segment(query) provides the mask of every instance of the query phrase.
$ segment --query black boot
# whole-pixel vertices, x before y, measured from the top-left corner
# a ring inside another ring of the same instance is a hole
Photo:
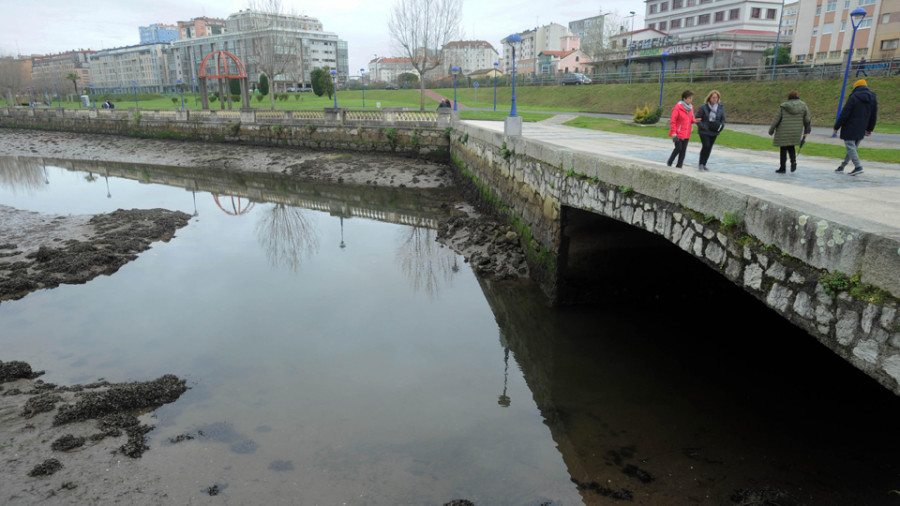
[[[791,163],[790,171],[793,172],[795,172],[797,168],[797,164],[795,163]]]
[[[782,166],[777,170],[774,172],[781,174],[787,173],[786,172],[785,167]]]

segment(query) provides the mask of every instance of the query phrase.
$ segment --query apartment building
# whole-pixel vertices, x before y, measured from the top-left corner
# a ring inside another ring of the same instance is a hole
[[[479,69],[492,68],[494,62],[498,61],[499,54],[490,43],[482,40],[476,40],[474,41],[454,41],[447,43],[444,47],[444,67],[446,74],[454,66],[460,67],[462,75],[467,75]]]
[[[799,10],[801,15],[797,22],[792,53],[793,59],[798,63],[839,63],[846,60],[853,34],[853,24],[849,13],[860,7],[867,12],[860,22],[856,31],[852,60],[856,61],[864,57],[869,60],[891,58],[896,54],[898,40],[900,40],[900,0],[799,0]]]
[[[151,43],[103,50],[91,54],[89,58],[90,72],[95,92],[116,93],[142,92],[159,93],[166,91],[167,87],[175,84],[169,78],[168,69],[171,63],[170,43]]]
[[[705,0],[646,0],[645,24],[647,28],[656,29],[671,35],[686,38],[709,33],[739,30],[759,31],[777,33],[782,4],[782,0]]]
[[[519,33],[522,39],[516,50],[516,72],[535,75],[540,72],[539,53],[547,51],[562,51],[565,45],[572,45],[565,41],[571,41],[572,34],[567,27],[556,23],[546,25]],[[512,48],[505,37],[501,42],[503,49],[503,73],[512,73]]]
[[[174,42],[180,38],[178,27],[173,25],[156,24],[152,24],[148,26],[140,26],[139,28],[141,44]]]
[[[51,86],[56,82],[62,94],[70,90],[74,93],[74,84],[67,78],[69,74],[75,74],[79,76],[78,82],[79,90],[91,83],[91,77],[89,57],[97,52],[95,51],[82,49],[57,54],[33,56],[31,68],[31,81],[36,86]]]
[[[189,39],[223,34],[226,30],[226,21],[218,18],[198,17],[187,21],[181,21],[177,22],[179,34],[179,40]]]
[[[789,4],[785,4],[782,17],[780,34],[783,36],[793,36],[796,29],[796,25],[799,15],[799,1],[794,2]]]

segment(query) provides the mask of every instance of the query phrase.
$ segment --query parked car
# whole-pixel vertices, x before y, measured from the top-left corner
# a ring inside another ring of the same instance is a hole
[[[580,73],[568,73],[570,74],[565,74],[561,81],[561,85],[574,85],[591,84],[591,79],[585,75]]]
[[[388,84],[385,86],[385,90],[396,90],[400,88],[395,84]]]
[[[297,90],[297,89],[293,87],[290,87],[285,91],[290,92],[296,92]]]
[[[310,87],[302,87],[297,90],[300,92],[313,92],[313,89]]]

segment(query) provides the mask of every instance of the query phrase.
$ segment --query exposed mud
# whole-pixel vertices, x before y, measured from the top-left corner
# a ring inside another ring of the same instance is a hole
[[[190,215],[161,209],[141,210],[120,210],[107,214],[92,216],[50,216],[15,209],[0,205],[3,218],[0,222],[0,301],[20,298],[35,290],[55,287],[61,284],[75,284],[84,283],[102,274],[112,274],[127,262],[137,258],[137,254],[149,248],[153,241],[167,241],[173,237],[176,230],[187,225]]]

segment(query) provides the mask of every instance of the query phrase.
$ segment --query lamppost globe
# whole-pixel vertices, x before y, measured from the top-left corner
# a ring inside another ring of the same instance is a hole
[[[459,67],[453,66],[451,70],[453,76],[454,92],[454,99],[453,110],[456,111],[457,109],[457,77],[460,71]]]
[[[336,108],[338,107],[337,102],[337,85],[336,87],[337,71],[335,70],[331,70],[330,72],[332,79],[333,84],[334,100],[334,107]]]
[[[851,64],[855,40],[856,32],[862,21],[867,16],[867,11],[860,7],[858,7],[850,13],[851,24],[853,29],[851,40],[849,48],[841,92],[837,110],[836,121],[840,117],[842,109],[842,105],[845,93],[846,85]],[[837,133],[833,133],[832,138],[837,137]]]
[[[661,65],[662,63],[660,78],[660,88],[659,107],[662,107],[663,90],[664,86],[665,72],[665,66],[667,59],[669,55],[667,51],[664,51],[661,55]]]
[[[494,96],[493,111],[496,111],[497,93],[497,76],[499,72],[499,62],[494,61],[493,65],[494,69]]]

